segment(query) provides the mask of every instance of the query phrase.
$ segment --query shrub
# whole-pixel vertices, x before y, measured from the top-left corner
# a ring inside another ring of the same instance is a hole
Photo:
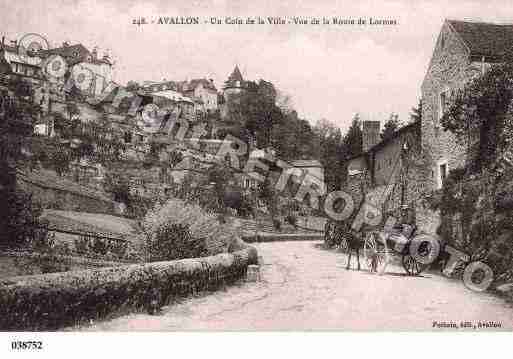
[[[276,230],[280,231],[281,229],[281,221],[277,219],[273,219],[273,225]]]
[[[32,194],[19,190],[12,190],[8,188],[4,188],[0,193],[0,197],[5,205],[0,206],[0,245],[15,247],[23,246],[29,244],[33,241],[37,241],[41,237],[46,236],[46,231],[44,227],[44,223],[40,222],[39,217],[42,211],[40,205],[32,201]]]
[[[189,230],[188,225],[178,224],[166,224],[158,229],[154,239],[148,243],[148,252],[151,261],[173,260],[176,259],[202,257],[208,254],[205,243],[205,238],[193,239]]]
[[[141,231],[144,236],[150,261],[155,260],[197,257],[218,253],[226,250],[230,243],[238,237],[231,225],[219,223],[216,215],[205,211],[198,205],[189,203],[179,199],[173,198],[162,204],[158,204],[148,212],[141,224]],[[157,251],[163,251],[170,257],[162,257]],[[223,249],[217,245],[221,242]]]
[[[297,217],[295,216],[296,215],[290,214],[285,217],[285,221],[291,225],[295,227],[297,226]]]

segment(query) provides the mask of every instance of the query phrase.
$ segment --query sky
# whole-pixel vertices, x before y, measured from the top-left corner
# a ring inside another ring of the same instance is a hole
[[[0,0],[0,34],[8,40],[20,39],[24,34],[34,32],[42,35],[54,46],[59,46],[65,41],[84,44],[88,48],[98,47],[101,55],[106,50],[115,61],[114,80],[123,85],[129,80],[139,81],[180,80],[204,77],[213,79],[219,90],[237,63],[246,80],[264,79],[273,83],[283,93],[289,96],[299,115],[313,123],[323,118],[346,130],[356,112],[364,119],[385,121],[392,112],[399,114],[399,119],[406,123],[412,107],[417,105],[420,95],[420,87],[430,59],[436,39],[445,18],[475,20],[505,23],[513,23],[513,0],[410,1],[377,1],[373,0],[347,1],[240,1],[218,0],[201,1],[149,0],[62,0],[44,1],[36,0],[12,1]],[[244,20],[248,17],[291,16],[355,19],[361,18],[396,19],[397,25],[275,25],[214,25],[202,23],[198,25],[134,25],[132,21],[142,16],[151,19],[168,16],[198,16],[202,22],[216,16],[224,22],[226,17],[238,17]]]

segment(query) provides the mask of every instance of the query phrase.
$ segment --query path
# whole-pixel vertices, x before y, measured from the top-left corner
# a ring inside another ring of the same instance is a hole
[[[331,251],[319,249],[318,242],[275,242],[255,244],[264,260],[262,269],[263,281],[256,283],[245,283],[204,297],[187,299],[183,303],[165,307],[162,315],[132,314],[104,322],[96,323],[80,330],[123,331],[214,330],[433,330],[433,321],[454,322],[469,321],[475,324],[479,321],[494,321],[502,323],[502,329],[513,330],[513,309],[501,300],[489,294],[472,292],[459,281],[446,279],[435,274],[425,274],[420,277],[404,277],[402,268],[390,266],[386,275],[380,276],[363,271],[344,270],[345,255]]]

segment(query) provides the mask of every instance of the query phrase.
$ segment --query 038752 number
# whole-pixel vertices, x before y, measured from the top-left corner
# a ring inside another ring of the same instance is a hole
[[[11,348],[14,350],[39,350],[43,349],[43,343],[40,341],[12,341],[11,344]]]

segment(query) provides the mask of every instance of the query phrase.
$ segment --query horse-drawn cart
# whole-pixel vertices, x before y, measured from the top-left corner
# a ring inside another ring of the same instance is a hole
[[[411,254],[410,248],[412,244],[413,232],[407,237],[404,232],[370,231],[365,235],[364,242],[364,256],[368,267],[371,272],[384,273],[388,264],[394,255],[400,255],[402,266],[408,275],[418,275],[426,269],[427,265],[418,260],[419,258]],[[420,257],[429,255],[429,242],[420,240],[420,245],[416,252]]]

